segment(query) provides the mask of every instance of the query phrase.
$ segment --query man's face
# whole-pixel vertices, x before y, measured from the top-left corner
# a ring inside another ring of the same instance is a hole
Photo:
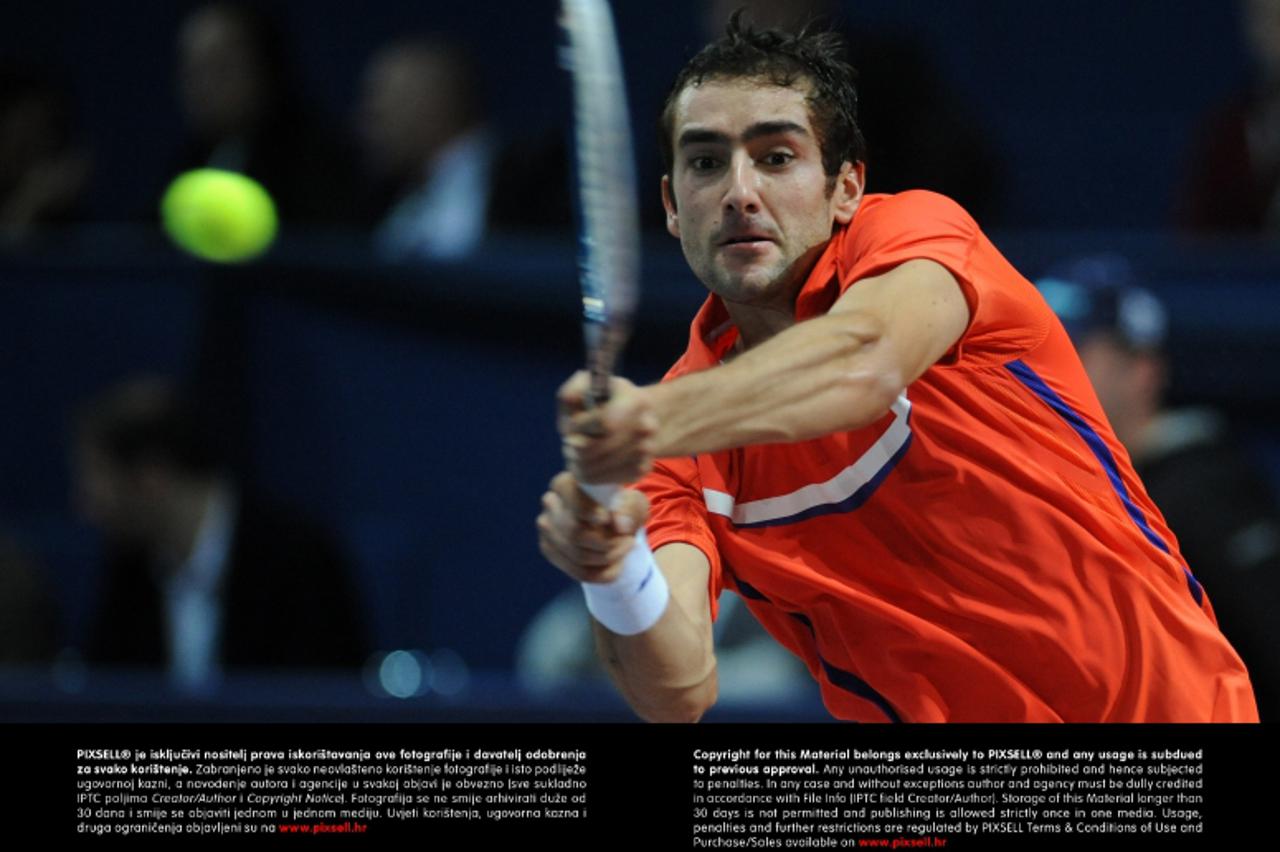
[[[786,88],[755,80],[710,81],[683,89],[675,103],[673,173],[664,179],[663,194],[669,232],[680,238],[687,261],[703,283],[726,301],[790,311],[796,291],[832,233],[834,224],[850,222],[862,195],[863,167],[845,163],[832,192],[806,102],[807,88]]]

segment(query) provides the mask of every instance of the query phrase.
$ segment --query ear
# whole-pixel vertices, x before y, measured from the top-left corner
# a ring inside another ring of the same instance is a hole
[[[843,225],[851,221],[861,201],[865,185],[865,162],[852,163],[845,161],[842,166],[832,193],[833,214],[836,222]]]
[[[669,233],[676,238],[680,238],[680,233],[676,205],[671,184],[670,175],[663,175],[661,182],[661,192],[663,204],[666,214],[666,226]]]

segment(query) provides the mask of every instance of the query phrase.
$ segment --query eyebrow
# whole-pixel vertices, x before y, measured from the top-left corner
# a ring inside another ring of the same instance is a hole
[[[791,133],[809,137],[809,131],[803,126],[789,120],[776,120],[756,123],[748,127],[741,136],[741,141],[748,142],[763,137]],[[732,141],[729,135],[720,131],[706,129],[692,128],[683,132],[679,139],[679,148],[697,144],[727,144]]]

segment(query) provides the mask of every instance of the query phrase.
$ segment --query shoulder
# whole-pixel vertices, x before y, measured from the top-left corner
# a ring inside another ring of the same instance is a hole
[[[949,228],[967,231],[977,231],[977,225],[971,215],[959,204],[947,196],[927,190],[912,190],[893,194],[875,194],[864,197],[848,229],[850,233],[855,235],[870,228],[895,228],[918,231],[930,228]]]
[[[891,195],[868,195],[844,234],[834,261],[842,291],[912,260],[930,260],[948,270],[968,308],[969,322],[957,345],[942,359],[942,363],[957,363],[965,353],[969,364],[999,364],[1024,355],[1041,345],[1057,322],[1033,285],[1008,262],[982,231],[968,212],[951,198],[931,191],[914,190]],[[1062,346],[1070,348],[1062,332]]]
[[[908,260],[919,258],[933,259],[955,272],[957,267],[965,266],[974,249],[985,242],[976,223],[962,207],[947,196],[925,190],[914,190],[890,195],[872,195],[864,197],[851,223],[835,236],[833,256],[842,287],[857,279],[877,274]]]

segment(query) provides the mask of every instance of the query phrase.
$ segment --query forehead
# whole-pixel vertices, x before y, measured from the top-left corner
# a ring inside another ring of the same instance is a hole
[[[686,86],[676,99],[673,117],[673,131],[677,141],[683,130],[693,127],[721,131],[733,136],[748,127],[763,122],[786,121],[801,126],[812,135],[813,131],[807,100],[808,86],[783,87],[765,80],[735,79],[731,80],[710,80]]]

